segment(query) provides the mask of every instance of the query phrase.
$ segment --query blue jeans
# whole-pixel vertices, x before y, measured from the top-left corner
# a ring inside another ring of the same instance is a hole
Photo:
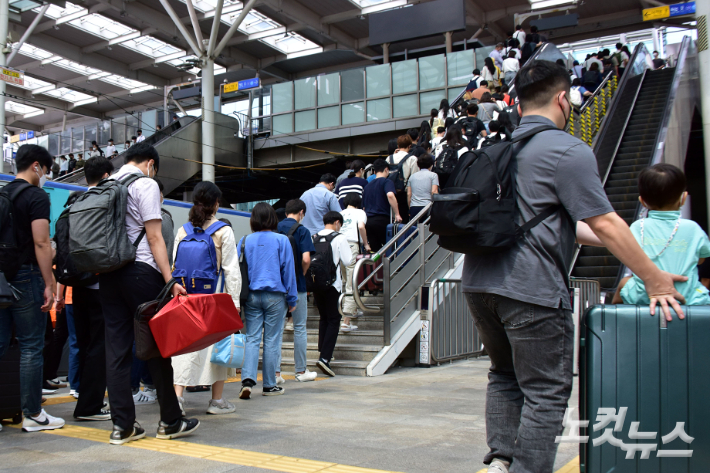
[[[486,401],[486,422],[487,442],[490,450],[483,460],[487,465],[495,458],[512,461],[510,473],[552,473],[557,449],[555,438],[563,432],[562,422],[572,388],[573,378],[573,338],[574,330],[571,311],[538,306],[498,295],[482,293],[466,293],[467,301],[482,341],[491,359]]]
[[[43,352],[47,315],[40,309],[44,301],[44,294],[45,285],[38,266],[34,265],[23,265],[15,277],[10,283],[21,293],[21,298],[8,308],[0,310],[0,359],[4,356],[10,341],[13,323],[21,354],[20,365],[21,403],[23,414],[27,416],[39,414],[41,410],[41,396],[43,380]]]
[[[257,376],[260,344],[263,336],[263,361],[262,365],[263,387],[267,388],[276,386],[275,374],[278,362],[280,345],[279,338],[283,331],[285,317],[288,309],[284,293],[265,291],[250,291],[249,296],[244,306],[247,333],[246,342],[245,360],[241,376],[243,382],[248,379],[256,382]]]
[[[79,349],[77,341],[74,319],[74,315],[73,304],[66,304],[65,309],[66,318],[67,322],[69,350],[68,369],[68,379],[70,386],[70,388],[79,392],[80,379],[79,360]]]
[[[298,293],[298,303],[296,308],[291,314],[293,319],[294,339],[294,351],[295,373],[305,372],[306,368],[307,350],[307,292]],[[279,340],[278,360],[276,372],[281,372],[281,354],[282,356],[281,344],[283,340],[283,329]]]
[[[153,380],[145,361],[139,359],[136,355],[135,341],[132,348],[132,355],[133,355],[131,371],[131,388],[134,390],[140,390],[141,380],[145,386],[153,387]]]

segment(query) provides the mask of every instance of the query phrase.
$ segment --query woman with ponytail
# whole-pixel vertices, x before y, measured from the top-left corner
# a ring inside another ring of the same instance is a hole
[[[188,228],[201,229],[209,233],[212,225],[222,226],[211,234],[215,247],[217,268],[222,274],[215,285],[215,289],[223,288],[220,292],[226,292],[231,296],[236,308],[240,307],[241,275],[237,254],[236,240],[232,228],[216,218],[222,192],[213,182],[203,181],[196,185],[193,192],[193,206],[190,210]],[[235,411],[235,406],[222,397],[225,380],[236,375],[236,370],[210,363],[212,346],[199,351],[173,357],[172,362],[174,374],[174,387],[183,413],[185,404],[183,394],[185,386],[195,386],[212,385],[212,397],[207,408],[207,414],[227,414]],[[181,242],[188,234],[184,226],[177,231],[174,246],[174,270],[180,261],[178,257]]]
[[[335,189],[334,192],[338,197],[339,202],[343,210],[348,207],[345,204],[345,197],[349,194],[358,194],[361,198],[365,186],[369,183],[363,177],[366,165],[361,159],[356,159],[351,166],[349,176],[338,184]]]

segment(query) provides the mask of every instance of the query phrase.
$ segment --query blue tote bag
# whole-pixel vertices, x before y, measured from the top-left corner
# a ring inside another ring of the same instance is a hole
[[[215,364],[232,368],[240,369],[243,367],[245,355],[245,334],[233,334],[214,344],[210,362]]]

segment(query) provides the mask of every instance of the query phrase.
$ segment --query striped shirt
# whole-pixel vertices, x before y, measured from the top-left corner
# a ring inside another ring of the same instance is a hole
[[[357,177],[353,177],[351,178],[346,178],[337,185],[335,192],[338,197],[339,202],[342,209],[347,207],[344,203],[344,198],[349,194],[354,193],[362,197],[364,187],[368,184],[367,180]]]

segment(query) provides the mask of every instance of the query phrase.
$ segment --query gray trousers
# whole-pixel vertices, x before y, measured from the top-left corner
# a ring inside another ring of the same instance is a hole
[[[539,306],[492,294],[478,293],[466,293],[467,301],[483,343],[491,359],[486,402],[486,419],[487,441],[490,451],[483,460],[486,465],[496,458],[511,462],[510,473],[552,473],[558,444],[553,440],[563,432],[562,422],[572,388],[573,338],[574,330],[571,311]]]

